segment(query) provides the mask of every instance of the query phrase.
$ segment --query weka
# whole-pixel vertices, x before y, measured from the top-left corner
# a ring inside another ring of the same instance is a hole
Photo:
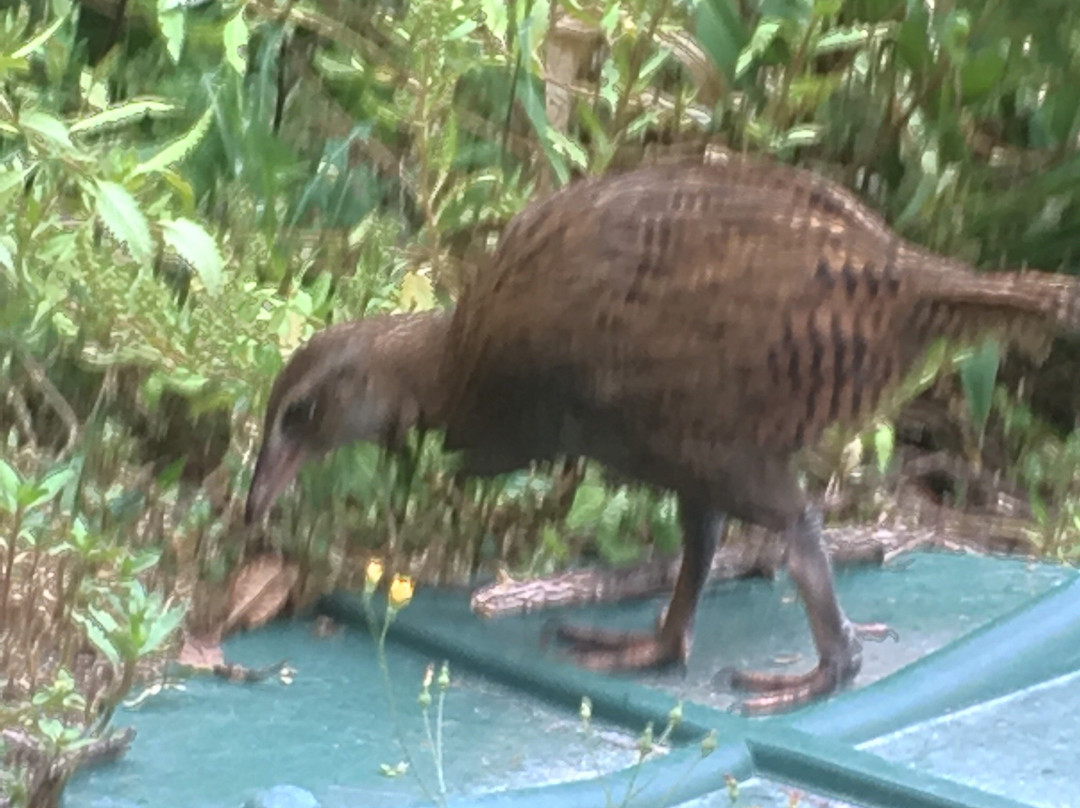
[[[1035,273],[980,273],[904,241],[848,192],[807,172],[735,158],[725,165],[662,166],[574,184],[527,208],[510,223],[490,263],[464,293],[454,312],[385,316],[329,327],[296,352],[273,385],[247,507],[248,520],[260,518],[304,461],[351,441],[393,442],[410,426],[443,427],[447,449],[462,450],[465,472],[489,476],[559,455],[591,457],[628,476],[678,493],[685,550],[671,601],[654,633],[632,635],[563,626],[559,632],[580,664],[597,669],[648,667],[685,659],[699,594],[726,515],[785,532],[789,570],[806,608],[820,662],[804,675],[736,674],[736,685],[766,693],[746,705],[757,712],[800,703],[849,683],[860,667],[860,629],[847,620],[837,600],[821,534],[821,512],[804,498],[791,465],[792,456],[834,422],[859,422],[937,337],[974,338],[987,332],[1045,340],[1056,328],[1080,328],[1080,284],[1074,279]]]

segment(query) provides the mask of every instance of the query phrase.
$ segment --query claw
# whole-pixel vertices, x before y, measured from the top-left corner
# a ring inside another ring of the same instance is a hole
[[[898,632],[886,624],[882,623],[859,623],[851,625],[859,639],[875,642],[882,642],[888,639],[898,642],[900,638]]]
[[[845,674],[839,666],[821,664],[806,674],[792,676],[760,674],[737,672],[733,680],[736,685],[768,694],[745,700],[742,705],[742,711],[749,715],[765,715],[784,711],[803,705],[837,690],[853,678],[854,674]]]
[[[555,630],[557,638],[570,646],[568,654],[580,666],[588,669],[602,671],[657,668],[681,663],[685,667],[688,645],[680,632],[659,630],[654,633],[626,632],[569,625],[558,625]]]
[[[826,696],[847,685],[854,679],[861,667],[861,647],[858,638],[880,641],[890,637],[898,639],[897,633],[885,624],[849,624],[848,639],[836,652],[821,660],[815,668],[803,674],[783,674],[736,670],[731,673],[730,680],[732,687],[763,694],[742,702],[742,712],[752,715],[772,714],[804,705],[819,697]]]

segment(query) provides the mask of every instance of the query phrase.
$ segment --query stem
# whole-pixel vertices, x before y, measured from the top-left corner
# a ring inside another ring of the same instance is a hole
[[[45,586],[39,587],[34,583],[37,575],[41,557],[41,543],[45,540],[39,535],[32,545],[29,569],[26,571],[25,578],[27,589],[24,596],[22,624],[29,629],[37,604],[37,594]]]
[[[631,95],[639,77],[641,68],[644,63],[647,47],[654,41],[656,32],[662,19],[666,17],[670,9],[671,0],[664,0],[650,19],[649,25],[643,37],[635,44],[629,59],[627,80],[622,92],[619,96],[613,118],[613,135],[612,142],[613,146],[622,141],[622,131],[625,127],[624,118]]]
[[[585,746],[587,761],[598,773],[602,770],[598,757],[596,755],[596,750],[599,744],[591,725],[584,730],[585,736]],[[605,806],[612,806],[614,803],[611,791],[606,778],[601,778],[600,782],[605,795]]]
[[[138,657],[124,660],[122,678],[117,688],[105,697],[103,708],[96,723],[92,729],[86,733],[86,737],[96,736],[102,733],[109,724],[118,704],[130,690],[134,681]]]
[[[21,524],[23,517],[23,509],[22,505],[17,505],[14,516],[14,522],[12,528],[8,555],[6,561],[2,590],[0,594],[0,625],[8,625],[9,600],[14,563],[17,551],[18,537],[21,530]]]
[[[439,784],[440,793],[445,796],[446,790],[444,775],[443,752],[443,723],[445,695],[445,690],[440,689],[437,706],[435,753],[435,759],[436,771]]]
[[[392,683],[385,651],[385,640],[392,617],[388,610],[380,633],[376,635],[373,621],[369,619],[368,624],[373,637],[376,641],[377,660],[382,676],[390,712],[391,724],[394,737],[409,768],[425,796],[433,803],[445,805],[445,797],[433,794],[419,774],[402,734],[398,718]],[[368,604],[369,617],[371,615],[370,604]]]
[[[435,765],[439,786],[439,791],[440,797],[444,797],[445,793],[445,784],[443,780],[441,767],[439,763],[437,748],[437,742],[431,730],[430,718],[428,709],[424,708],[421,712],[422,714],[423,724],[429,745],[433,751],[433,761]]]
[[[635,793],[634,785],[643,763],[650,753],[639,754],[638,764],[636,764],[628,786],[626,796],[623,803],[625,805],[629,804],[635,796],[650,785],[655,780],[655,776],[642,784]],[[674,730],[675,724],[669,721],[660,736],[655,740],[653,748],[666,745],[672,731]]]
[[[791,84],[796,75],[802,72],[812,39],[817,30],[820,18],[814,16],[810,21],[794,57],[785,69],[780,91],[774,98],[775,105],[772,115],[767,115],[777,127],[787,129],[787,123],[781,120],[787,110]]]
[[[645,754],[639,752],[638,759],[634,766],[629,782],[627,786],[627,790],[622,802],[623,807],[629,805],[635,793],[634,786],[646,756]]]

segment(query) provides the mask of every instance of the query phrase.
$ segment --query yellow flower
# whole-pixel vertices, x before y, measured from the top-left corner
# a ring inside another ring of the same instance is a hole
[[[414,584],[412,578],[406,575],[396,574],[390,584],[388,597],[390,607],[398,611],[408,605],[412,598],[414,590]]]
[[[382,578],[384,573],[384,569],[382,561],[378,558],[374,558],[368,562],[365,572],[365,576],[364,591],[370,594],[378,585]]]

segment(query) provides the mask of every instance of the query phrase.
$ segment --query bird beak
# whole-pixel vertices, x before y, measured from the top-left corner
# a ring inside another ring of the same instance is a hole
[[[277,498],[295,477],[303,463],[308,459],[308,452],[300,443],[271,437],[263,444],[256,463],[246,503],[245,514],[245,522],[249,524],[261,520]]]

